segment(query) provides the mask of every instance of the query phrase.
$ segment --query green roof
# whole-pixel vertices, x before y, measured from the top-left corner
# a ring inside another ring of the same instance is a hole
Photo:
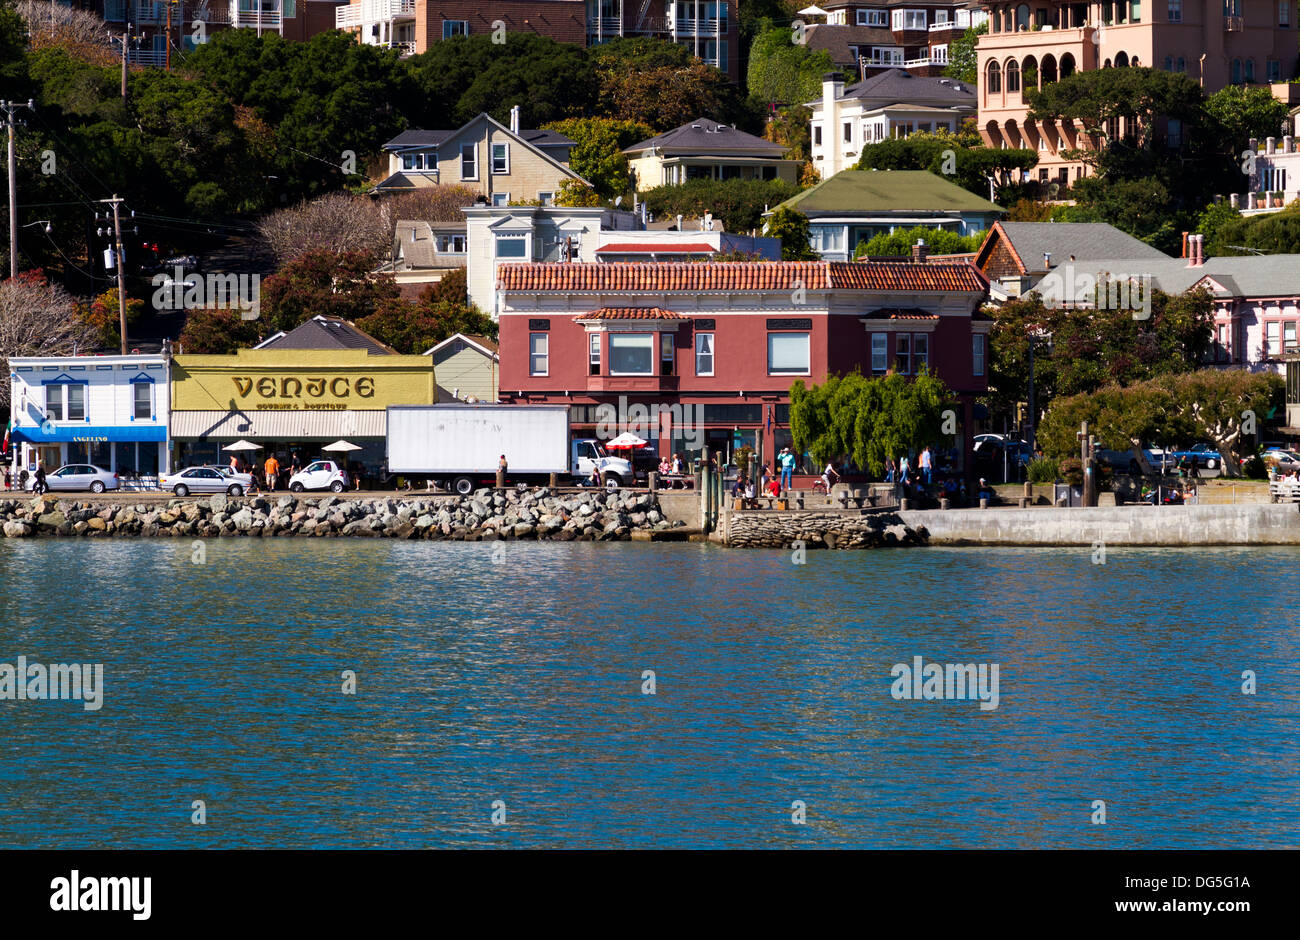
[[[790,207],[807,215],[831,213],[935,211],[1001,213],[1000,207],[939,176],[925,170],[846,170],[794,196],[775,208]]]

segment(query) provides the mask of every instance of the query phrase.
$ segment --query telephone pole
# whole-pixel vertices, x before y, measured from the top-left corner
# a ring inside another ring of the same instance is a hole
[[[127,97],[127,65],[129,34],[130,28],[132,24],[127,23],[126,28],[122,35],[121,92],[121,97],[125,103]]]
[[[0,109],[6,112],[7,138],[9,215],[10,255],[9,277],[14,278],[17,274],[17,233],[18,229],[17,216],[16,155],[15,124],[15,112],[23,107],[34,111],[34,100],[25,103],[0,100]]]
[[[124,259],[120,219],[120,206],[125,200],[115,195],[111,198],[97,201],[111,204],[114,223],[115,265],[117,269],[121,347],[121,354],[125,356],[128,352],[127,325],[126,321]]]

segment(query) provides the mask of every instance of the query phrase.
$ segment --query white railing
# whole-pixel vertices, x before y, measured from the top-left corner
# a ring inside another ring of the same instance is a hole
[[[895,56],[882,56],[862,57],[864,64],[871,67],[895,67],[904,65],[904,59],[902,54]]]
[[[130,50],[128,57],[128,63],[136,65],[157,67],[165,65],[166,60],[166,52],[161,50],[143,49],[139,50]]]
[[[282,22],[281,11],[250,11],[237,9],[232,10],[231,25],[241,28],[258,28],[279,30]]]
[[[339,7],[335,9],[336,28],[351,27],[388,20],[404,19],[415,15],[415,0],[362,0],[362,2]]]
[[[911,68],[928,66],[932,64],[947,64],[945,63],[937,63],[932,55],[918,58],[908,59],[903,63],[905,68]]]
[[[675,22],[674,33],[679,36],[690,36],[695,35],[697,21],[699,28],[699,34],[702,35],[727,32],[727,22],[725,18],[702,18],[698,20],[677,18]]]
[[[945,21],[932,24],[929,27],[929,31],[945,31],[959,28],[956,22],[950,21]]]
[[[589,32],[601,32],[605,35],[616,35],[619,33],[621,21],[616,17],[605,17],[601,18],[591,17],[587,17],[587,28]]]
[[[155,23],[166,20],[166,14],[163,3],[143,2],[138,1],[130,5],[130,18],[133,23]]]

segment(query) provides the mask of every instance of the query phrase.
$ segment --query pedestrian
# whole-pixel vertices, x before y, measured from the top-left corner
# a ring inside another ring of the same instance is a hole
[[[599,488],[602,486],[602,478],[599,464],[597,462],[593,461],[590,481],[592,486]]]
[[[234,472],[238,473],[240,469],[239,459],[236,453],[232,453],[230,457],[230,469]]]
[[[910,485],[910,466],[908,456],[905,454],[899,458],[898,471],[899,481],[905,486]]]
[[[299,453],[293,452],[291,459],[291,475],[295,475],[301,471],[301,465]]]
[[[832,462],[828,461],[821,478],[825,486],[827,494],[829,494],[834,483],[839,481],[840,476],[835,470]]]
[[[796,460],[795,456],[789,447],[783,447],[778,458],[780,469],[780,482],[782,493],[788,493],[792,486],[792,475]]]
[[[928,444],[923,450],[919,458],[919,462],[921,477],[926,486],[930,485],[932,478],[932,454]]]
[[[39,494],[43,494],[48,491],[48,487],[46,483],[46,475],[42,464],[38,463],[35,472],[35,480],[33,492]]]
[[[266,479],[266,483],[268,492],[273,492],[275,491],[279,469],[279,463],[274,454],[270,453],[264,464],[264,470]]]
[[[892,457],[887,457],[885,465],[886,474],[884,483],[893,483],[896,478],[897,470],[895,461]]]

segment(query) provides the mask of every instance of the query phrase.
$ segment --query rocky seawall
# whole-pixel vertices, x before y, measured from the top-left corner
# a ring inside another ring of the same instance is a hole
[[[346,499],[331,495],[313,498],[262,496],[238,498],[216,495],[208,498],[174,499],[163,505],[132,504],[129,498],[108,505],[44,496],[28,501],[0,500],[0,526],[5,537],[62,536],[224,537],[335,536],[474,541],[506,539],[536,539],[601,541],[630,539],[634,530],[660,531],[683,525],[666,521],[653,494],[610,491],[560,495],[548,489],[518,491],[481,489],[469,496],[428,499]]]
[[[799,541],[809,548],[851,549],[920,545],[927,543],[928,533],[924,527],[914,528],[904,523],[896,512],[880,512],[861,514],[809,511],[772,512],[753,511],[731,513],[725,544],[743,548],[789,548]]]

